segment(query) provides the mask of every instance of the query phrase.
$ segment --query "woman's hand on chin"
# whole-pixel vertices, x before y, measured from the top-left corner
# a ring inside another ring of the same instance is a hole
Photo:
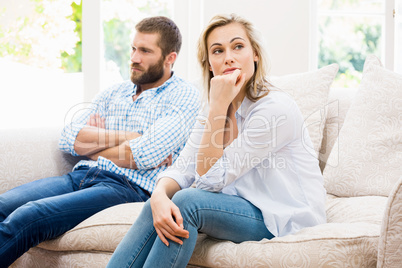
[[[231,73],[227,74],[221,75],[216,76],[211,79],[210,98],[210,103],[211,107],[219,107],[223,108],[227,110],[227,109],[230,104],[239,93],[245,82],[245,73],[241,73],[240,69],[237,69]]]

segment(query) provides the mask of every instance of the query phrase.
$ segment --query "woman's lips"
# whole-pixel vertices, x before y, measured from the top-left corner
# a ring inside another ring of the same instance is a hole
[[[224,75],[232,73],[236,70],[240,68],[228,68],[226,69],[225,69],[223,73]]]

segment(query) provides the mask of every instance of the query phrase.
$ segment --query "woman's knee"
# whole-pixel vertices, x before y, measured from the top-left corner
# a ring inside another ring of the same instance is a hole
[[[202,222],[202,212],[205,205],[205,200],[210,198],[208,196],[209,192],[203,190],[192,188],[188,188],[178,192],[173,196],[172,200],[180,210],[182,216],[184,221],[186,221],[194,226],[198,228],[201,220]]]
[[[176,192],[172,199],[172,200],[179,208],[187,206],[191,204],[198,203],[202,197],[201,197],[205,191],[199,189],[193,188],[187,188]]]
[[[142,218],[147,217],[148,219],[150,216],[152,220],[152,209],[150,203],[150,199],[149,199],[145,202],[144,202],[140,213],[138,217],[138,218]],[[139,205],[143,203],[135,203]]]

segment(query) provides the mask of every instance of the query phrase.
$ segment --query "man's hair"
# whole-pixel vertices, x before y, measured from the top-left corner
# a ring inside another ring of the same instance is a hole
[[[158,46],[161,48],[163,57],[166,57],[169,53],[174,52],[179,53],[181,47],[182,41],[182,37],[179,29],[175,23],[170,19],[166,17],[162,16],[152,17],[146,18],[139,22],[135,27],[138,32],[145,33],[158,33],[159,37]]]

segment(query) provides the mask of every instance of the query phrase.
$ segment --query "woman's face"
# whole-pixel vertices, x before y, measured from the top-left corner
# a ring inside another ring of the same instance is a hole
[[[240,69],[241,73],[246,73],[246,82],[254,75],[254,64],[258,59],[258,57],[254,51],[244,28],[241,24],[236,23],[232,23],[227,25],[216,28],[211,32],[207,38],[207,44],[209,64],[214,76],[223,75],[231,73],[236,69]]]

